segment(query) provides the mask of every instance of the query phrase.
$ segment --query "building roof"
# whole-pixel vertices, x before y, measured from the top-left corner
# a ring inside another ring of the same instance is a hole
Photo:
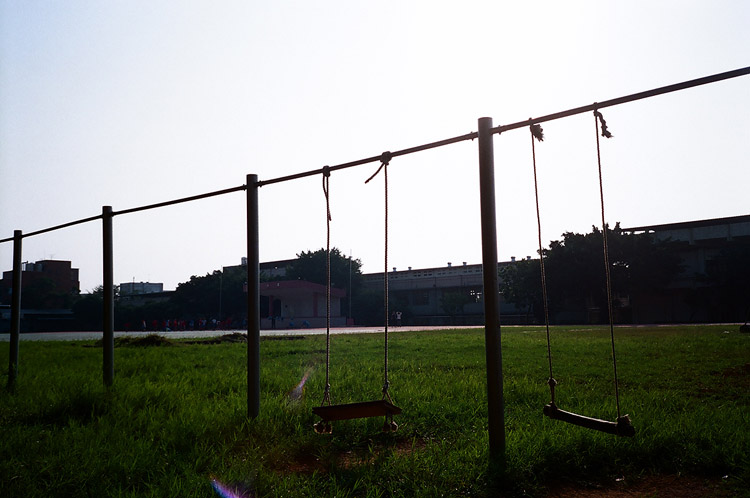
[[[741,215],[739,216],[728,217],[682,222],[672,223],[626,228],[622,228],[623,231],[630,232],[653,231],[658,231],[693,228],[724,225],[742,223],[750,223],[750,215]]]

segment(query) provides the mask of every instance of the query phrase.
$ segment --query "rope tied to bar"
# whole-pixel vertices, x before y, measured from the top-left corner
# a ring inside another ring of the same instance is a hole
[[[544,140],[543,131],[541,125],[537,124],[531,124],[530,126],[530,130],[533,137],[540,141],[540,142]],[[532,147],[533,145],[533,139],[532,141]]]
[[[382,153],[380,158],[381,164],[379,168],[365,181],[365,184],[369,183],[375,176],[377,176],[380,171],[387,167],[390,162],[392,158],[392,153],[388,151]]]
[[[611,132],[609,131],[605,120],[602,115],[599,111],[595,109],[594,112],[595,117],[598,118],[598,119],[601,124],[601,136],[605,137],[606,138],[612,138],[613,136]]]

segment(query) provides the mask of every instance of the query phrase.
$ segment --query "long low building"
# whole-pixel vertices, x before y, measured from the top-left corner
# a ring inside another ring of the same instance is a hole
[[[463,262],[460,266],[449,263],[445,267],[399,270],[395,267],[388,275],[388,281],[390,298],[393,304],[389,309],[404,312],[409,323],[423,325],[483,325],[483,268],[481,264],[470,264]],[[507,303],[500,294],[501,318],[502,323],[527,323],[529,316],[520,312],[513,303]],[[383,289],[384,273],[364,274],[365,284],[371,290]],[[498,267],[514,262],[498,262]],[[397,310],[393,306],[405,308]]]
[[[649,233],[658,240],[669,240],[676,242],[683,269],[667,291],[643,296],[633,303],[633,322],[638,323],[720,322],[743,321],[749,319],[750,305],[746,296],[750,296],[750,280],[747,275],[740,292],[734,292],[724,295],[715,288],[712,292],[706,292],[708,286],[717,284],[706,278],[712,269],[711,265],[724,253],[732,248],[745,247],[750,243],[750,215],[738,216],[624,228],[623,232],[636,233]],[[741,255],[735,262],[747,271],[749,252]],[[730,273],[741,268],[728,268]],[[743,278],[738,273],[735,277]]]

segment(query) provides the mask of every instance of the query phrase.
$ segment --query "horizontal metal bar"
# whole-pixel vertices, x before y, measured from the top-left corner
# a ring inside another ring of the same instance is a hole
[[[490,131],[494,134],[578,114],[686,89],[750,74],[750,67],[743,68],[683,82],[600,102],[587,105],[515,123],[494,127]],[[113,212],[114,216],[152,209],[225,194],[238,191],[245,190],[247,185],[236,187],[194,196]],[[477,138],[478,132],[472,132],[467,134],[401,150],[391,153],[392,158]],[[268,185],[320,174],[324,171],[324,167],[314,170],[258,182],[258,186]],[[71,222],[37,231],[24,234],[24,238],[100,219],[101,215]],[[382,156],[378,155],[330,167],[329,172],[379,161]],[[14,238],[0,239],[0,243],[10,242]]]
[[[24,238],[33,236],[69,227],[101,219],[103,215],[94,216],[78,220],[47,228],[36,231],[22,234]],[[0,243],[6,241],[6,239],[2,239]],[[13,240],[12,238],[8,240]]]
[[[197,200],[226,194],[246,190],[246,185],[239,186],[212,192],[197,195],[159,203],[122,210],[114,212],[112,216],[132,213]],[[36,231],[22,234],[24,238],[49,232],[58,230],[72,226],[89,222],[101,219],[102,215],[95,216],[62,224]],[[0,243],[8,242],[13,240],[13,237],[6,239],[0,239]]]
[[[600,102],[595,103],[523,121],[496,127],[492,129],[492,133],[499,133],[540,123],[609,107],[665,94],[733,78],[750,74],[750,67],[747,67],[730,71],[666,86]]]
[[[162,202],[154,204],[132,208],[122,210],[113,212],[113,216],[126,214],[153,209],[173,205],[207,198],[226,194],[246,190],[246,185],[216,191],[192,196],[169,201]]]
[[[397,151],[391,153],[391,157],[396,157],[439,147],[477,138],[478,134],[476,131],[468,134],[463,135],[426,144]],[[302,178],[322,174],[325,168],[319,168],[317,169],[258,182],[258,187]],[[334,171],[375,162],[381,159],[380,155],[328,167],[328,171]]]

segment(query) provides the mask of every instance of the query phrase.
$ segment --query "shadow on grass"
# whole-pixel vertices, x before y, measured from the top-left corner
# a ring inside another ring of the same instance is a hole
[[[84,392],[73,394],[71,397],[59,400],[48,405],[40,407],[39,411],[25,415],[19,422],[26,426],[45,425],[60,427],[65,427],[74,423],[85,425],[107,413],[110,406],[110,394],[105,392]]]

